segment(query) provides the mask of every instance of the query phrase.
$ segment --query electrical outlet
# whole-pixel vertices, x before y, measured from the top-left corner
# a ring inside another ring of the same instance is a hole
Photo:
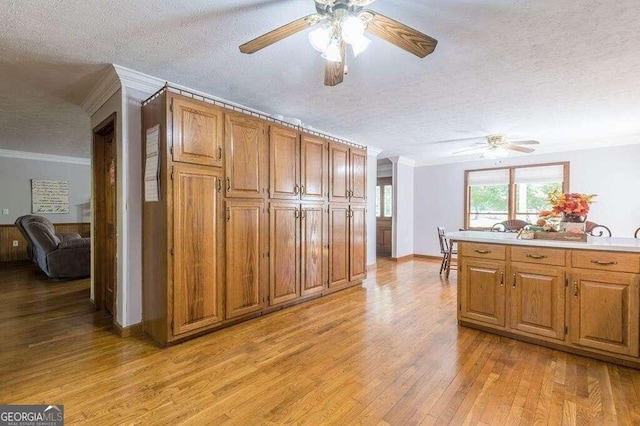
[[[13,247],[18,247],[19,245],[19,241],[17,240],[13,240]]]
[[[9,213],[9,209],[7,208],[3,208],[2,210],[2,214],[4,215],[8,215]]]

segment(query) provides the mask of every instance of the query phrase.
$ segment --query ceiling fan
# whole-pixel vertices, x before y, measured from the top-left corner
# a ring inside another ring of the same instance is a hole
[[[523,145],[537,145],[540,143],[534,140],[514,141],[508,141],[506,135],[502,134],[493,134],[487,136],[485,141],[476,143],[477,146],[452,153],[455,155],[463,153],[469,154],[475,152],[482,152],[482,157],[489,158],[500,158],[508,156],[508,151],[514,151],[524,153],[531,153],[536,150],[533,148],[527,147]],[[469,140],[469,139],[458,140],[460,141]]]
[[[307,28],[317,26],[308,36],[313,47],[320,52],[325,60],[325,72],[324,85],[335,86],[343,81],[346,61],[346,46],[350,45],[355,57],[365,50],[371,41],[363,35],[366,32],[383,39],[421,58],[433,52],[437,44],[437,40],[401,23],[376,12],[363,8],[375,0],[315,0],[316,13],[301,18],[278,28],[240,46],[241,53],[251,54]]]

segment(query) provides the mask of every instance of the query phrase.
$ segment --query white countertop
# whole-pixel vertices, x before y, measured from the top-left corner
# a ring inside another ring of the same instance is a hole
[[[456,232],[447,232],[446,237],[455,241],[462,241],[484,243],[527,246],[545,247],[569,249],[595,250],[629,252],[636,252],[640,253],[640,239],[632,238],[610,237],[596,237],[588,236],[587,242],[580,242],[549,240],[525,240],[517,239],[517,233],[473,231],[458,231]]]

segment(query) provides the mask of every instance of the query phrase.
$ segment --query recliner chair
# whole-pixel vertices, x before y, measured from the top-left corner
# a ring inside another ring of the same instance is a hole
[[[90,276],[90,238],[82,238],[78,233],[55,233],[55,228],[51,221],[43,217],[34,215],[27,215],[17,218],[15,224],[27,241],[27,252],[32,261],[38,265],[42,271],[52,278],[77,278]]]

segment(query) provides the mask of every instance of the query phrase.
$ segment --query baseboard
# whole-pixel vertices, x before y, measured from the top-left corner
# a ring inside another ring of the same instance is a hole
[[[397,258],[395,257],[391,257],[391,259],[392,261],[400,263],[400,262],[404,262],[412,260],[414,256],[414,254],[410,254],[408,255],[402,256]]]
[[[377,267],[377,265],[376,263],[372,263],[374,264],[367,265],[367,272],[371,272],[376,271]]]
[[[419,254],[414,254],[414,257],[418,259],[433,260],[442,262],[442,256],[425,255]]]
[[[126,337],[141,335],[143,331],[142,323],[134,324],[126,327],[122,327],[121,325],[114,321],[114,332],[118,337],[123,338],[128,338]]]

